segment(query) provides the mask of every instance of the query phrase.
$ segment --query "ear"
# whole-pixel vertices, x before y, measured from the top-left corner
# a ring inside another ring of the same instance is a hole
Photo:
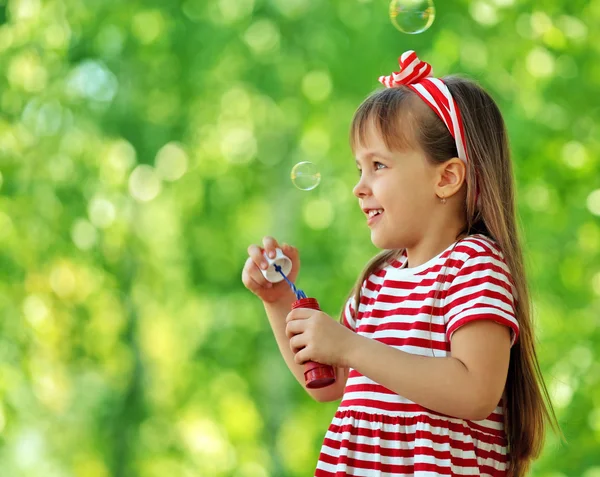
[[[461,189],[466,177],[466,166],[462,160],[456,157],[454,157],[441,164],[437,168],[436,175],[435,192],[438,197],[443,198],[448,198],[453,196]]]

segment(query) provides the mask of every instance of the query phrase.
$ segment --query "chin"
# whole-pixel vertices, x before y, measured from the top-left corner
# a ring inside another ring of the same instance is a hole
[[[396,231],[395,234],[386,233],[382,230],[371,230],[371,240],[374,246],[382,250],[397,250],[406,248],[409,244],[414,242],[415,237],[405,232],[404,233]]]
[[[399,246],[400,240],[389,237],[382,236],[372,232],[371,236],[371,240],[374,246],[382,250],[387,250],[403,248],[402,246]]]

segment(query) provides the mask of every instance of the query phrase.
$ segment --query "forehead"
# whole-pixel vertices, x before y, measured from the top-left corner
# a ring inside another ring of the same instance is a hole
[[[371,126],[363,133],[361,138],[355,142],[354,149],[356,160],[369,159],[374,156],[388,156],[393,155],[393,151],[390,150],[383,139],[380,133],[375,128]]]
[[[353,123],[351,134],[351,147],[356,157],[372,152],[376,152],[382,155],[395,155],[393,153],[414,151],[415,149],[419,149],[415,140],[412,122],[410,119],[410,115],[405,112],[402,114],[377,114],[381,112],[371,110],[369,113],[359,116]]]

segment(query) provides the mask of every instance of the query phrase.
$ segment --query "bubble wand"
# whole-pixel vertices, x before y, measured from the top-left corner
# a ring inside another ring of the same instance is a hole
[[[291,269],[291,261],[280,249],[276,249],[277,256],[271,260],[265,253],[264,255],[269,264],[268,269],[263,271],[263,275],[273,283],[280,281],[282,276],[295,294],[296,300],[292,305],[292,310],[298,308],[307,308],[321,311],[318,301],[315,298],[307,297],[303,290],[297,288],[293,282],[289,280],[284,271],[285,268],[288,274]],[[312,389],[322,388],[331,385],[336,381],[334,367],[311,361],[304,362],[304,374],[306,387]],[[275,275],[280,273],[281,277],[275,277]]]
[[[297,300],[304,299],[302,298],[307,298],[306,294],[300,289],[297,288],[288,278],[283,271],[280,265],[274,264],[274,267],[277,272],[281,274],[283,278],[289,285],[293,291],[295,295]]]

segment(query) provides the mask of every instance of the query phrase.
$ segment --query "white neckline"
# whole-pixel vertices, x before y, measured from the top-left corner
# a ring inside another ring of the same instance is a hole
[[[402,261],[402,265],[399,267],[391,267],[390,270],[395,276],[412,276],[417,274],[427,269],[432,267],[443,255],[450,250],[457,244],[465,238],[454,242],[451,244],[443,251],[426,262],[418,266],[414,267],[406,268],[407,260],[406,249],[403,250],[401,256],[396,259],[396,261]]]

